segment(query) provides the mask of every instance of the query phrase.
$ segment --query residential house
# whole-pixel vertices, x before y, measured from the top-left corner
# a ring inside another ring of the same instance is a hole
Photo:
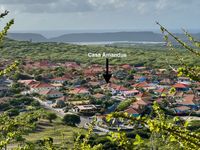
[[[189,86],[185,84],[181,83],[177,83],[172,86],[173,87],[178,91],[188,91],[189,90]]]
[[[132,90],[123,91],[123,96],[127,97],[128,98],[133,97],[138,94],[139,94],[139,91],[134,89]]]
[[[98,112],[97,111],[97,109],[95,105],[77,105],[79,106],[75,106],[73,109],[73,111],[75,111],[77,113],[84,113],[82,114],[86,113],[90,113],[89,114]]]
[[[31,88],[30,86],[32,92],[36,92],[36,93],[44,91],[52,90],[56,90],[56,87],[50,84],[46,83],[37,83],[32,85],[31,84]]]
[[[113,96],[114,95],[123,95],[125,91],[128,91],[128,89],[122,86],[115,84],[110,84],[108,85]]]
[[[159,88],[155,90],[154,91],[155,94],[162,95],[162,94],[167,95],[169,91],[169,89],[161,87],[162,88]]]
[[[70,94],[79,95],[86,95],[90,94],[89,90],[86,88],[82,87],[79,87],[75,88],[69,91]]]
[[[140,93],[134,97],[138,100],[148,100],[146,101],[152,100],[152,98],[151,94],[147,92],[142,92],[144,93]]]
[[[128,114],[133,116],[134,117],[139,117],[140,115],[140,113],[138,111],[131,107],[130,107],[125,110],[123,111],[127,113],[128,113]]]
[[[38,93],[45,96],[48,98],[58,98],[63,97],[63,93],[62,93],[57,90],[49,89],[51,90],[41,91]]]
[[[191,112],[191,108],[187,106],[179,106],[174,108],[176,113],[179,114],[183,114]]]
[[[148,89],[149,85],[147,82],[139,82],[141,83],[137,83],[131,86],[134,87],[136,89],[141,89],[139,88]]]
[[[94,98],[98,100],[102,100],[105,99],[106,96],[104,94],[98,93],[92,96],[94,97]]]
[[[62,84],[69,79],[66,78],[64,77],[59,77],[51,79],[51,82],[54,83]]]
[[[31,80],[18,80],[18,83],[24,84],[25,86],[29,86],[33,84],[39,83],[39,82],[33,79],[29,79]]]
[[[178,103],[179,106],[186,106],[190,107],[190,108],[195,110],[200,108],[200,104],[198,98],[197,100],[194,94],[185,94],[183,97],[183,101]]]
[[[160,81],[160,85],[171,85],[172,83],[172,82],[169,78],[165,78]]]

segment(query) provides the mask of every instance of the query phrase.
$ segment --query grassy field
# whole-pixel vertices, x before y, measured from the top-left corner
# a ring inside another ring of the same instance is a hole
[[[56,120],[52,123],[48,123],[50,122],[47,120],[42,120],[40,121],[38,126],[35,132],[28,134],[30,135],[23,136],[25,137],[27,141],[34,142],[38,141],[36,140],[41,140],[47,137],[52,137],[54,139],[54,143],[57,144],[65,143],[69,145],[70,147],[73,144],[74,140],[74,133],[80,133],[85,132],[85,130],[77,128],[78,127],[72,127],[65,125],[63,125],[60,118]]]
[[[44,140],[44,139],[49,137],[53,138],[55,146],[56,145],[63,146],[69,148],[69,149],[73,147],[74,141],[74,135],[80,133],[86,133],[87,131],[83,129],[77,128],[79,127],[74,127],[68,126],[63,124],[61,118],[58,118],[51,123],[49,123],[49,121],[45,119],[41,119],[39,122],[37,127],[35,131],[24,136],[27,142],[32,142],[34,143],[40,140]],[[16,148],[19,143],[15,143],[8,146],[8,149],[11,149]]]

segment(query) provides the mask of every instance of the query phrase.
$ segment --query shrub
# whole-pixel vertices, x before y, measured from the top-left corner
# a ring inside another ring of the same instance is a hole
[[[80,123],[81,122],[80,118],[81,117],[75,114],[66,114],[63,119],[63,123],[68,125],[75,126],[75,125]]]

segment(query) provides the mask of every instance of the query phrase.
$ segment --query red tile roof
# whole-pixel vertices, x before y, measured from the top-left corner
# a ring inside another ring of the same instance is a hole
[[[148,87],[148,83],[146,82],[139,82],[141,83],[137,83],[133,85],[132,86],[137,88]]]
[[[47,90],[45,91],[41,91],[40,94],[45,95],[58,94],[63,94],[57,90]]]
[[[137,104],[142,105],[146,105],[150,104],[150,102],[142,100],[140,100],[136,101]]]
[[[84,94],[89,93],[88,89],[86,88],[81,88],[83,87],[79,88],[76,88],[70,91],[71,94]]]
[[[32,79],[28,80],[20,80],[17,82],[22,83],[24,84],[27,85],[33,84],[38,82],[37,81]]]
[[[187,88],[188,86],[184,84],[180,83],[177,83],[172,86],[175,88]]]
[[[163,93],[165,90],[165,88],[160,88],[154,91],[158,93]]]
[[[185,105],[183,104],[188,105],[194,105],[195,104],[194,99],[195,101],[195,95],[193,94],[186,94],[188,95],[184,95],[183,100],[183,101],[178,104],[180,104]]]
[[[103,94],[98,93],[94,95],[92,95],[96,98],[102,98],[106,96]]]
[[[122,86],[115,84],[110,84],[109,86],[115,90],[122,91],[127,91],[128,89]]]
[[[175,107],[175,109],[183,111],[190,110],[190,107],[184,106],[177,106],[179,107]]]
[[[54,86],[50,84],[46,83],[40,83],[32,85],[32,88],[54,88]]]
[[[140,93],[136,95],[136,97],[143,98],[147,97],[151,97],[151,95],[149,93],[145,92],[144,93]]]

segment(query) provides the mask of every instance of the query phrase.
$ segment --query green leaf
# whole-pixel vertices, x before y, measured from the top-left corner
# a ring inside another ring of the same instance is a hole
[[[137,134],[135,138],[135,140],[133,144],[135,145],[139,145],[144,143],[144,140]]]

